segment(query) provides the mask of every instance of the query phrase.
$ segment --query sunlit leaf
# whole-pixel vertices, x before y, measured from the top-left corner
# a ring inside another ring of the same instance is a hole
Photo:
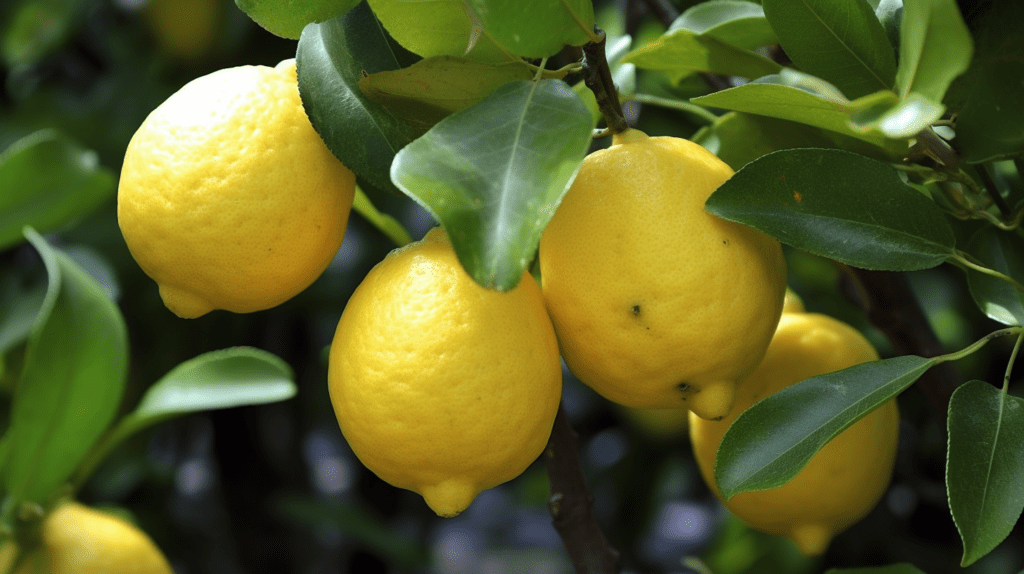
[[[469,0],[469,4],[481,26],[497,43],[518,56],[529,58],[542,58],[555,55],[566,45],[580,46],[591,41],[594,25],[593,0],[562,0],[554,2],[550,0]]]
[[[711,0],[693,5],[682,13],[671,25],[669,31],[682,28],[701,34],[711,36],[730,44],[749,50],[759,47],[778,43],[778,39],[764,15],[762,7],[758,4],[744,0]]]
[[[941,103],[951,82],[968,69],[973,54],[973,42],[966,25],[963,21],[956,0],[905,0],[901,33],[901,56],[896,78],[899,94],[904,97],[914,91],[933,101]]]
[[[463,56],[483,62],[496,63],[514,61],[516,56],[498,44],[488,30],[484,30],[482,24],[468,0],[432,0],[427,2],[402,0],[368,0],[369,5],[380,21],[394,39],[406,49],[425,58],[444,55]]]

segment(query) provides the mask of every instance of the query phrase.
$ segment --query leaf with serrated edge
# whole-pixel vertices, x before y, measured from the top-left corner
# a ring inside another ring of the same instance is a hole
[[[398,69],[412,64],[417,58],[393,44],[364,2],[339,18],[319,24],[310,24],[304,29],[298,45],[296,56],[299,89],[303,104],[313,126],[334,154],[359,177],[379,189],[396,193],[388,174],[394,154],[412,140],[417,130],[410,124],[394,117],[382,106],[363,95],[359,88],[359,81],[362,75]]]
[[[950,509],[964,545],[961,567],[966,567],[987,554],[1006,538],[1017,522],[1024,507],[1024,458],[1021,454],[1021,446],[1024,442],[1024,399],[1011,396],[984,382],[975,380],[958,387],[950,398],[948,418],[948,450],[946,480]]]
[[[901,59],[896,77],[899,94],[904,97],[914,91],[933,101],[941,102],[951,82],[969,68],[973,51],[973,42],[969,31],[961,16],[956,0],[905,0],[900,47]]]
[[[126,327],[117,307],[106,295],[101,286],[62,252],[52,247],[34,230],[26,229],[26,236],[42,257],[49,277],[49,289],[29,338],[22,377],[12,403],[10,425],[5,438],[9,439],[3,473],[7,494],[13,500],[47,504],[105,431],[117,412],[126,382],[128,355]]]
[[[1008,325],[1024,325],[1024,294],[1009,282],[974,270],[969,270],[967,274],[968,284],[972,297],[982,312],[995,321]],[[990,226],[984,226],[971,237],[966,250],[987,267],[1015,279],[1019,282],[1024,281],[1024,250],[1020,244],[1020,238],[998,230]]]
[[[514,82],[503,85],[485,100],[448,117],[396,155],[391,174],[396,185],[431,212],[444,226],[464,267],[477,283],[491,289],[508,290],[515,286],[532,260],[541,235],[576,172],[588,148],[593,127],[592,117],[581,100],[563,81],[545,80],[538,82]]]
[[[864,269],[904,271],[926,269],[939,265],[952,255],[955,238],[943,212],[929,199],[904,183],[894,169],[887,164],[845,151],[828,149],[793,149],[770,153],[748,164],[717,189],[706,202],[706,210],[720,217],[752,226],[791,246]]]
[[[797,475],[817,451],[845,429],[911,385],[928,369],[942,360],[908,355],[858,365],[802,381],[775,393],[756,403],[741,414],[726,432],[719,447],[715,468],[715,480],[725,500],[742,492],[775,488],[781,486]]]

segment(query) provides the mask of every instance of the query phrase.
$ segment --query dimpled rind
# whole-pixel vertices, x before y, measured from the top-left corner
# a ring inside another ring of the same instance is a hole
[[[50,574],[74,574],[93,573],[116,574],[174,574],[172,569],[163,555],[153,542],[143,531],[122,519],[71,501],[59,507],[43,522],[41,534]]]

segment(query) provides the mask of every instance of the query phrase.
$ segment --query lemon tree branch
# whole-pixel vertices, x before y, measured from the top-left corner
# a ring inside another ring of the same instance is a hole
[[[583,46],[584,58],[583,65],[584,81],[586,86],[594,93],[596,100],[608,127],[608,135],[622,132],[628,128],[605,54],[606,37],[603,31],[597,30],[601,41],[589,43]]]

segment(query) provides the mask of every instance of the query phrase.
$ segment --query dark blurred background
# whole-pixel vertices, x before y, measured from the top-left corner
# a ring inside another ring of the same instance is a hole
[[[133,438],[104,464],[80,495],[85,502],[126,508],[167,554],[178,574],[339,573],[567,573],[572,570],[546,510],[548,487],[544,468],[536,464],[514,481],[483,493],[465,513],[454,519],[437,519],[418,495],[390,487],[360,465],[345,443],[332,413],[326,386],[326,351],[347,298],[367,271],[394,246],[382,234],[353,213],[343,247],[329,269],[311,288],[277,309],[246,315],[215,312],[196,320],[179,320],[163,307],[155,285],[135,264],[120,237],[113,196],[102,207],[50,239],[63,246],[112,289],[128,323],[132,356],[126,411],[149,385],[180,362],[210,350],[246,344],[278,354],[295,369],[299,391],[295,399],[274,405],[231,409],[174,420]],[[595,513],[613,545],[622,551],[624,573],[813,573],[835,568],[909,561],[930,573],[1012,574],[1024,567],[1021,527],[992,554],[968,569],[959,569],[960,543],[946,504],[944,481],[945,432],[942,420],[913,387],[900,397],[903,425],[900,453],[892,488],[871,515],[838,538],[823,559],[805,560],[788,541],[755,533],[728,515],[699,479],[682,418],[617,409],[584,387],[566,371],[564,403],[579,437],[586,475],[596,498]],[[221,68],[246,64],[272,65],[295,54],[296,43],[274,37],[251,22],[230,0],[4,0],[0,7],[0,150],[40,128],[56,128],[98,154],[100,163],[116,173],[130,136],[150,111],[189,80]],[[961,273],[944,267],[909,275],[913,287],[947,350],[957,349],[995,328],[971,305]],[[892,348],[843,295],[844,275],[828,261],[789,250],[790,283],[811,310],[825,312],[862,328],[886,356]],[[599,24],[613,35],[631,34],[636,42],[659,35],[665,27],[645,2],[598,2]],[[681,112],[626,106],[630,119],[651,135],[691,136],[700,127]],[[999,381],[1009,349],[1000,339],[957,365],[966,377]],[[417,239],[434,223],[412,200],[374,195],[378,207],[400,219]],[[699,76],[675,87],[640,74],[638,92],[688,97],[708,90]],[[43,269],[29,248],[18,247],[0,254],[3,264],[42,277]]]

